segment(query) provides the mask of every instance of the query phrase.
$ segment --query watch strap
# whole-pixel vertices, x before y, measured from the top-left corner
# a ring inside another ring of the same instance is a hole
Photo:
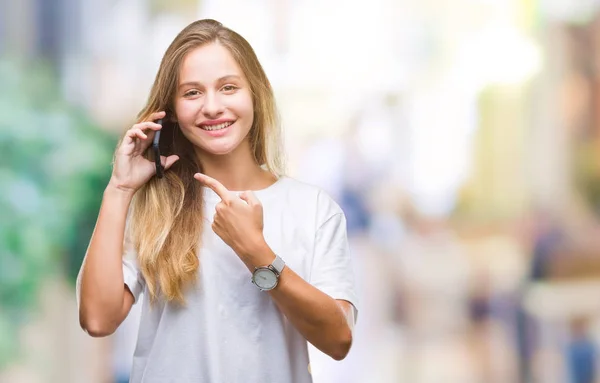
[[[277,255],[276,256],[276,257],[274,261],[273,261],[271,265],[275,271],[279,274],[281,274],[285,266],[285,263],[282,258]]]

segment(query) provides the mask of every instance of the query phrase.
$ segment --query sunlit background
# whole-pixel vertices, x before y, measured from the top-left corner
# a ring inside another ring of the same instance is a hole
[[[144,103],[165,48],[184,26],[199,18],[213,17],[246,37],[254,47],[275,88],[285,131],[289,175],[325,188],[339,202],[347,215],[361,302],[353,349],[345,360],[337,363],[311,348],[312,372],[316,383],[488,383],[600,383],[600,223],[600,0],[0,0],[0,383],[127,383],[140,309],[137,305],[114,336],[92,340],[79,328],[73,283],[85,252],[111,168],[112,153],[120,133],[129,128]]]

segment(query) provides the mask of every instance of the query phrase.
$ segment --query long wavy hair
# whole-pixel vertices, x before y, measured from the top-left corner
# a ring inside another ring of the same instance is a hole
[[[240,67],[249,83],[254,105],[254,120],[248,136],[256,163],[277,176],[283,175],[283,169],[280,127],[272,87],[253,49],[243,37],[214,20],[207,19],[194,22],[182,30],[168,48],[162,60],[146,105],[138,114],[138,122],[147,121],[152,113],[165,110],[168,116],[161,132],[160,150],[166,155],[177,154],[180,158],[165,174],[161,179],[154,177],[136,192],[132,204],[127,233],[137,253],[137,259],[146,282],[150,299],[153,303],[159,298],[185,304],[184,290],[198,279],[200,239],[203,228],[203,198],[202,185],[193,178],[193,174],[203,170],[191,143],[181,132],[176,122],[175,105],[176,90],[178,86],[180,69],[187,54],[200,46],[211,43],[218,43],[227,49]],[[149,152],[147,158],[152,159]]]

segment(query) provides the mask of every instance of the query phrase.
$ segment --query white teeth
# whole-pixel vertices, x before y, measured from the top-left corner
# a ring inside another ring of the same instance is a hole
[[[228,122],[224,123],[216,125],[206,125],[200,127],[204,130],[210,131],[219,130],[220,130],[225,128],[234,123],[232,122]]]

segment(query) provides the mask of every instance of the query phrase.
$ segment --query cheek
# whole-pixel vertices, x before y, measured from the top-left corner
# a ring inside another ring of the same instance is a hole
[[[253,101],[251,96],[248,96],[245,102],[245,110],[248,116],[253,119],[254,114],[254,110]]]
[[[183,100],[184,101],[177,102],[175,106],[175,111],[179,124],[183,129],[189,126],[194,125],[197,112],[197,107],[191,102]]]
[[[238,101],[237,105],[238,115],[244,118],[246,124],[248,129],[251,127],[254,119],[254,110],[252,98],[249,94],[248,96],[243,97]]]

